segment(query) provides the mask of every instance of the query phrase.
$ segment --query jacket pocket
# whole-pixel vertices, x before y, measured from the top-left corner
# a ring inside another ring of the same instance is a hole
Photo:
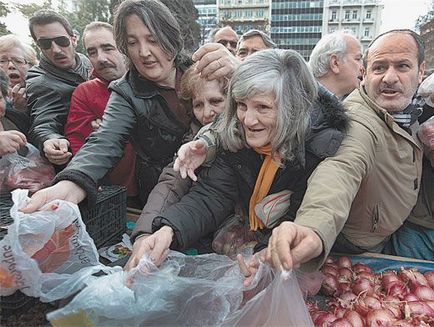
[[[380,218],[381,209],[380,208],[379,204],[376,204],[373,210],[372,220],[371,225],[371,232],[375,232],[377,230]]]

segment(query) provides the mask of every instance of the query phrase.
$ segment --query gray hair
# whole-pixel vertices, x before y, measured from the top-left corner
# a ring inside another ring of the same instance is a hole
[[[88,32],[98,30],[103,28],[107,30],[113,34],[113,26],[110,24],[106,22],[94,21],[85,26],[85,28],[83,32],[83,44],[85,47],[85,43],[84,41],[85,37]]]
[[[325,75],[329,71],[330,67],[329,60],[330,56],[335,55],[340,59],[343,59],[345,55],[347,50],[347,46],[346,37],[351,37],[355,39],[350,30],[341,30],[328,34],[321,38],[312,51],[310,56],[309,65],[315,78],[319,78]]]
[[[243,40],[259,36],[263,41],[265,45],[268,49],[272,49],[277,48],[277,46],[275,42],[271,39],[271,37],[262,31],[254,29],[251,29],[243,34],[240,38],[237,45],[237,52],[239,49],[240,45]]]
[[[271,141],[272,153],[278,152],[282,160],[291,161],[295,159],[297,151],[304,146],[305,139],[309,124],[312,104],[317,96],[317,84],[314,78],[302,56],[295,51],[291,50],[267,49],[258,52],[248,57],[234,72],[228,88],[228,99],[226,107],[216,125],[216,129],[219,134],[224,149],[235,152],[247,147],[244,130],[237,117],[237,101],[245,99],[259,94],[270,93],[275,94],[275,105],[277,109],[277,120],[274,134]]]
[[[175,58],[175,65],[178,64],[177,59],[183,49],[183,44],[180,27],[176,19],[167,7],[159,1],[155,0],[125,0],[118,5],[114,17],[114,33],[117,46],[120,52],[128,56],[127,46],[126,23],[126,18],[132,15],[137,15],[148,29],[151,34],[163,51],[171,58]]]

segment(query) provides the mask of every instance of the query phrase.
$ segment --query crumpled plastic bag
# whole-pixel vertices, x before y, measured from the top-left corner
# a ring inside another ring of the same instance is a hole
[[[67,297],[75,293],[85,286],[88,281],[94,278],[92,274],[106,268],[98,262],[99,257],[93,241],[87,233],[77,205],[61,200],[56,200],[47,204],[39,211],[29,214],[22,213],[18,209],[24,206],[28,200],[28,190],[18,190],[12,191],[12,197],[14,204],[11,210],[11,216],[14,221],[8,228],[8,233],[0,242],[0,296],[12,295],[17,289],[29,296],[40,297],[41,301],[49,302]]]
[[[292,326],[313,326],[296,279],[292,273],[285,273],[273,278],[273,272],[267,264],[261,264],[252,284],[247,288],[243,287],[243,277],[236,262],[225,256],[214,254],[188,256],[172,251],[160,268],[155,267],[148,258],[144,257],[136,268],[127,273],[121,271],[96,279],[84,289],[66,306],[47,315],[47,319],[55,326],[61,326],[68,322],[82,325],[86,323],[95,326],[204,326],[275,326],[279,325]],[[246,303],[245,294],[257,290],[251,296]],[[80,317],[81,321],[67,319]]]
[[[434,150],[434,116],[432,116],[426,121],[422,124],[420,126],[418,133],[419,138],[423,144],[427,146],[430,150]]]
[[[423,97],[425,101],[429,106],[434,107],[434,74],[431,74],[431,75],[424,79],[424,80],[420,85],[418,89],[417,94]]]
[[[32,145],[27,143],[25,147],[14,153],[5,155],[0,158],[0,188],[3,193],[11,191],[18,188],[27,189],[32,193],[37,191],[50,185],[55,175],[54,166],[41,156],[39,150]]]

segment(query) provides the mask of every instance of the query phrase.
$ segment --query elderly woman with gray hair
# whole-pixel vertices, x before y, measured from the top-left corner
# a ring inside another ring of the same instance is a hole
[[[188,248],[200,239],[216,231],[223,222],[233,211],[236,203],[240,205],[245,215],[245,224],[258,235],[259,242],[254,251],[259,251],[266,247],[272,229],[284,220],[293,220],[304,194],[308,178],[320,161],[326,157],[334,154],[340,142],[333,142],[342,139],[347,123],[345,114],[337,109],[334,115],[312,105],[317,97],[317,84],[302,57],[294,51],[273,49],[261,51],[247,58],[235,71],[229,85],[226,107],[215,127],[219,136],[221,147],[211,167],[202,169],[197,182],[181,200],[153,220],[153,234],[147,237],[143,245],[143,253],[148,253],[156,265],[160,264],[165,258],[169,248],[182,250]],[[137,260],[129,263],[129,269],[138,264]]]

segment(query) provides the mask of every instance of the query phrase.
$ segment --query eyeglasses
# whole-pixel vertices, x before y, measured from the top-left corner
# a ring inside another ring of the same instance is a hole
[[[7,66],[11,61],[14,66],[22,66],[26,64],[27,64],[27,62],[24,58],[16,57],[6,58],[8,57],[4,57],[0,58],[0,66]]]
[[[237,46],[237,41],[231,41],[222,39],[222,40],[217,41],[217,43],[219,43],[225,46],[227,46],[229,44],[232,48],[236,48]]]
[[[59,36],[61,37],[49,38],[42,38],[37,40],[37,44],[41,49],[46,50],[50,49],[53,41],[59,46],[62,47],[66,47],[70,45],[70,38],[65,36]]]

